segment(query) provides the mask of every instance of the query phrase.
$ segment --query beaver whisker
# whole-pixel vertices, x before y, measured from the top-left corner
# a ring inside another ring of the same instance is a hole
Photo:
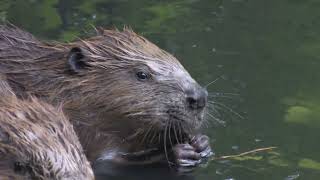
[[[216,108],[215,109],[216,105],[210,104],[208,104],[207,109],[210,110],[206,112],[208,112],[212,111],[215,115],[216,113],[218,117],[222,117],[222,115]]]
[[[177,123],[174,123],[173,125],[173,129],[176,141],[178,144],[182,144],[181,143],[178,138],[176,130],[176,127]],[[179,124],[179,123],[178,122],[178,124]]]
[[[145,142],[147,137],[149,137],[151,130],[153,129],[154,123],[150,123],[148,130],[146,131],[141,141],[141,143],[144,143]],[[152,141],[148,141],[151,143],[152,143]]]
[[[133,132],[133,133],[124,139],[127,141],[132,141],[130,140],[141,142],[140,140],[137,139],[140,139],[136,137],[140,137],[140,134],[144,134],[144,129],[140,128],[139,128]]]
[[[186,121],[182,118],[188,118],[187,111],[186,112],[183,108],[182,110],[179,108],[173,108],[169,110],[168,109],[167,114],[171,116],[169,117],[175,118],[179,120]]]
[[[182,116],[181,118],[177,116],[173,115],[170,114],[170,120],[172,121],[173,120],[182,122],[186,122],[190,120],[188,119],[184,119]],[[183,116],[186,117],[188,116]]]
[[[169,132],[168,132],[170,144],[171,146],[172,149],[174,145],[174,143],[172,142],[171,135],[172,123],[174,122],[170,121],[169,122]]]
[[[158,131],[152,131],[153,134],[150,140],[150,143],[154,143],[153,142],[157,135],[160,136],[161,132],[160,134]],[[159,144],[159,143],[158,142],[158,144]]]
[[[208,112],[206,113],[212,118],[214,119],[212,120],[216,120],[212,122],[216,123],[217,122],[218,123],[224,126],[225,126],[226,122],[222,120],[221,119],[214,116]],[[211,120],[210,118],[209,120]]]
[[[169,107],[169,110],[163,110],[159,107],[151,108],[146,108],[142,111],[138,109],[135,111],[132,109],[129,110],[126,115],[130,116],[143,115],[160,115],[158,116],[167,115],[185,115],[185,111],[183,108],[183,112],[180,108],[177,108],[173,106],[174,107]],[[135,106],[139,106],[139,104],[135,104]]]
[[[222,78],[220,77],[219,77],[214,80],[210,82],[206,85],[205,84],[204,88],[207,88],[211,85],[215,83]]]
[[[183,138],[182,131],[182,127],[181,122],[178,122],[178,128],[179,132],[180,142],[183,143]]]
[[[161,143],[161,138],[162,132],[161,130],[158,134],[158,144],[161,145],[162,141]]]
[[[227,106],[222,103],[215,101],[208,101],[209,104],[213,104],[218,105],[217,108],[219,108],[219,106],[227,110],[237,116],[242,119],[243,119],[245,118],[231,108]]]
[[[217,92],[209,92],[209,94],[208,92],[209,96],[218,95],[216,96],[222,95],[235,96],[240,96],[240,94],[236,93],[231,93]]]
[[[211,99],[216,98],[222,98],[231,99],[235,99],[235,97],[234,96],[230,96],[224,95],[215,94],[213,95],[209,95],[208,98],[213,98]]]
[[[215,125],[221,125],[225,127],[226,125],[226,121],[223,120],[219,117],[222,117],[222,114],[217,110],[218,109],[216,108],[221,109],[215,105],[213,108],[213,104],[209,104],[208,109],[210,110],[205,113],[208,115],[206,119],[207,120],[211,123],[213,123]]]
[[[185,139],[186,139],[188,134],[192,134],[193,130],[193,129],[192,125],[186,125],[185,123],[185,126],[181,125],[185,122],[176,118],[173,119],[172,118],[170,122],[172,122],[175,128],[175,126],[176,126],[178,130],[179,136],[179,140],[178,137],[176,143],[173,144],[182,143],[183,143]]]
[[[166,121],[164,133],[164,137],[163,140],[164,138],[163,142],[164,150],[166,159],[169,166],[171,169],[171,164],[169,160],[167,148],[167,142],[166,144],[167,135],[168,121]]]
[[[138,112],[134,113],[126,114],[128,117],[139,116],[149,116],[147,115],[152,116],[158,116],[167,115],[167,113],[159,112],[148,112],[150,113],[146,112]]]
[[[201,127],[203,127],[208,128],[211,124],[209,120],[211,119],[205,118],[203,121],[203,123]]]

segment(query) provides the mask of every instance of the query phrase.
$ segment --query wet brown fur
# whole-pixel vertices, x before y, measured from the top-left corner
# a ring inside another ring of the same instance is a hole
[[[73,130],[73,128],[69,121],[63,114],[61,108],[57,109],[45,103],[41,102],[35,98],[29,98],[29,100],[20,100],[15,96],[7,83],[0,77],[0,167],[0,180],[10,179],[23,180],[31,179],[36,180],[93,180],[94,178],[90,164],[87,160],[76,134]]]
[[[89,159],[94,161],[104,151],[110,148],[118,148],[127,152],[133,152],[150,148],[163,146],[163,141],[169,133],[171,143],[177,143],[185,138],[184,134],[190,134],[200,126],[201,122],[195,119],[196,115],[185,109],[184,93],[186,84],[192,84],[196,83],[173,56],[159,48],[144,38],[136,34],[126,27],[123,31],[113,30],[105,30],[99,31],[97,36],[85,40],[81,40],[71,43],[50,43],[40,42],[28,33],[15,27],[0,26],[0,72],[6,74],[9,82],[18,96],[22,97],[29,93],[50,103],[56,104],[63,103],[65,112],[72,122]],[[83,61],[86,63],[86,67],[76,72],[71,72],[67,62],[69,52],[74,47],[79,47],[84,55]],[[135,72],[141,69],[150,72],[154,78],[148,82],[138,82],[135,76]],[[184,73],[180,79],[167,72],[178,72]],[[153,62],[158,70],[150,69]]]

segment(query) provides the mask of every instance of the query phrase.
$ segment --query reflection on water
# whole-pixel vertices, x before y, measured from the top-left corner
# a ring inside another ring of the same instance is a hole
[[[95,164],[94,166],[96,177],[97,180],[131,180],[151,179],[154,180],[164,180],[162,179],[169,180],[193,180],[195,179],[193,175],[192,174],[182,175],[178,175],[172,170],[168,167],[164,165],[132,166],[125,167],[121,166],[115,166],[111,164],[105,163],[101,163],[99,164]]]
[[[307,1],[251,0],[149,0],[95,0],[91,1],[79,0],[0,0],[0,20],[7,20],[43,38],[68,41],[92,31],[92,26],[117,27],[121,28],[124,24],[132,26],[134,30],[147,37],[163,48],[176,55],[195,78],[204,85],[220,77],[218,81],[210,85],[211,101],[224,103],[227,107],[216,105],[210,114],[225,121],[224,125],[209,117],[210,126],[206,130],[211,137],[217,156],[235,154],[262,147],[278,146],[275,152],[250,155],[224,161],[212,161],[208,167],[199,169],[195,174],[195,179],[234,179],[238,180],[259,179],[319,179],[320,175],[319,131],[320,125],[320,63],[320,30],[319,9],[320,1],[312,0]],[[158,176],[160,180],[171,173],[166,170],[145,167],[138,170],[129,170],[113,177],[117,179],[130,179],[125,174],[133,178],[132,172],[138,178],[153,179]],[[242,119],[231,112],[230,108],[245,118]],[[215,97],[215,93],[231,93]]]

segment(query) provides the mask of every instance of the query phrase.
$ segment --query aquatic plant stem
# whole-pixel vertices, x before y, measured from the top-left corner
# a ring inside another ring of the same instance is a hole
[[[222,160],[235,158],[237,157],[241,157],[247,155],[256,153],[260,152],[271,151],[277,148],[278,147],[265,147],[267,148],[263,148],[255,149],[250,151],[244,152],[240,154],[235,155],[231,155],[216,157],[215,157],[210,160]]]

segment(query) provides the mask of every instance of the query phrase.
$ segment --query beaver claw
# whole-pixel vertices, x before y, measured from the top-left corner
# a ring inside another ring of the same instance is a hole
[[[187,172],[192,171],[194,167],[196,167],[202,163],[209,157],[213,155],[213,153],[209,144],[209,137],[204,135],[197,135],[192,138],[190,142],[185,144],[177,144],[173,149],[173,153],[178,171]]]

